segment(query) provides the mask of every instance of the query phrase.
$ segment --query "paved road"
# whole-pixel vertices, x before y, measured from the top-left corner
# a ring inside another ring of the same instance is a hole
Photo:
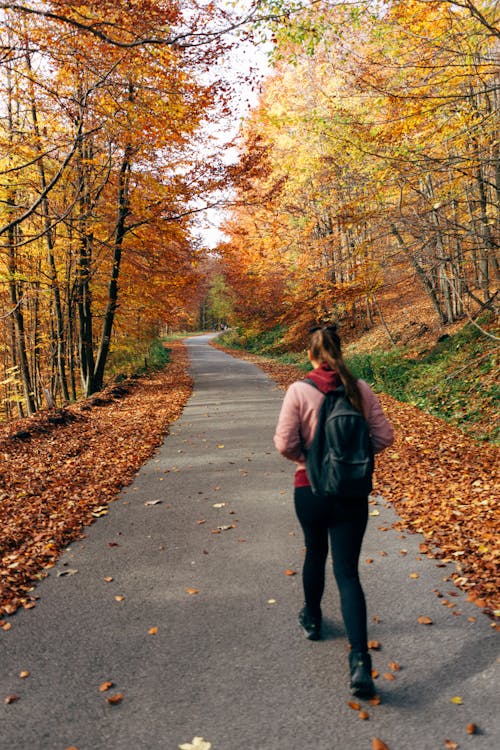
[[[305,640],[295,620],[302,602],[300,576],[284,575],[286,570],[300,571],[304,547],[292,507],[292,466],[273,451],[272,436],[283,393],[257,368],[211,348],[207,336],[188,340],[195,386],[191,400],[158,453],[141,469],[134,483],[111,505],[109,514],[90,527],[86,539],[73,544],[37,590],[40,605],[13,617],[10,632],[0,631],[0,748],[12,750],[173,750],[201,736],[217,750],[370,750],[374,736],[383,739],[391,750],[440,750],[449,738],[465,749],[484,750],[499,746],[498,683],[495,679],[496,636],[488,620],[446,580],[452,569],[418,555],[419,536],[401,534],[389,528],[395,517],[381,499],[374,505],[362,556],[362,575],[368,599],[371,638],[382,643],[374,658],[382,704],[368,709],[371,718],[364,721],[348,705],[346,642],[331,573],[326,594],[327,637],[316,644]],[[383,678],[392,661],[401,665],[394,681]],[[125,696],[119,705],[108,705],[104,697],[118,692]],[[469,737],[465,726],[476,722],[481,733]],[[4,706],[3,696],[18,694],[19,701]],[[106,694],[98,690],[106,680],[115,683]],[[421,615],[432,617],[433,625],[417,624]],[[31,672],[25,680],[18,677],[22,669]],[[451,702],[458,695],[463,705]],[[443,598],[455,607],[443,606]]]

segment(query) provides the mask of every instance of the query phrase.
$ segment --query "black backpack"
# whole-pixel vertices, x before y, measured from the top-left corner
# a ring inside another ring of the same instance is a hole
[[[342,385],[325,395],[318,417],[318,423],[310,446],[306,453],[306,472],[314,494],[323,496],[332,495],[344,498],[366,497],[372,491],[372,478],[374,467],[374,454],[367,421],[362,414],[353,407],[346,395],[344,386]],[[305,382],[320,390],[312,380],[305,378]]]

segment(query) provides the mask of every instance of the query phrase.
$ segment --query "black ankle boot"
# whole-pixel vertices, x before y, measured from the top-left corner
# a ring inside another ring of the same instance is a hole
[[[372,670],[371,657],[368,652],[351,652],[349,655],[349,661],[351,677],[350,687],[352,695],[359,697],[369,698],[374,696],[376,691],[372,677]]]

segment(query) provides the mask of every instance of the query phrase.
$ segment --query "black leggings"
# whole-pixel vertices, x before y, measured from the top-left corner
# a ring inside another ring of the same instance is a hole
[[[330,538],[334,575],[339,589],[342,614],[349,641],[353,651],[365,651],[367,647],[367,620],[365,599],[358,572],[358,561],[368,516],[368,501],[366,497],[353,500],[345,500],[330,498],[321,498],[314,495],[310,487],[297,487],[294,494],[296,514],[304,532],[306,552],[303,568],[303,583],[305,604],[311,614],[321,615],[320,607],[325,583],[325,568],[328,551],[328,542]]]

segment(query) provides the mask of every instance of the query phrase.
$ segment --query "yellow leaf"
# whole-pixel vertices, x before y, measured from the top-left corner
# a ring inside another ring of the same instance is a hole
[[[462,697],[458,696],[455,696],[451,698],[451,702],[456,705],[462,705],[463,701]]]

